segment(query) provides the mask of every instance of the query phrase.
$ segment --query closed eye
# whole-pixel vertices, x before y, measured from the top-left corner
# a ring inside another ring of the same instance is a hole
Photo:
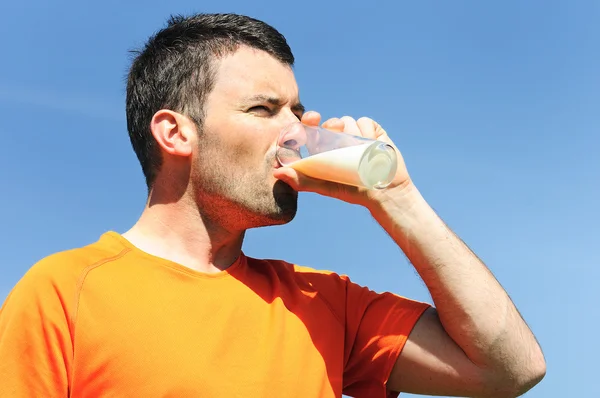
[[[247,111],[252,112],[265,112],[269,114],[272,114],[273,112],[269,107],[262,105],[258,106],[254,106],[252,107]]]

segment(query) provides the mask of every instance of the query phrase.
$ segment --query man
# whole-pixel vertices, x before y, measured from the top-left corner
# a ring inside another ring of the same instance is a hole
[[[293,120],[318,126],[320,115],[303,111],[292,69],[294,58],[283,36],[263,22],[237,15],[198,15],[187,18],[175,17],[149,41],[133,62],[127,84],[127,121],[131,140],[145,175],[149,191],[148,202],[138,222],[126,233],[109,232],[89,246],[51,255],[32,267],[9,295],[0,313],[0,397],[114,397],[338,397],[344,394],[360,397],[396,396],[398,392],[457,396],[508,397],[520,395],[538,383],[545,374],[545,362],[539,345],[508,296],[481,261],[442,222],[416,189],[402,160],[393,183],[386,190],[366,190],[313,179],[277,164],[274,153],[278,132]],[[347,277],[273,260],[251,259],[240,251],[246,229],[291,222],[296,212],[297,191],[311,191],[366,207],[406,254],[430,290],[436,308],[390,293],[378,294],[351,282]],[[382,127],[372,120],[344,117],[323,122],[323,127],[391,142]]]

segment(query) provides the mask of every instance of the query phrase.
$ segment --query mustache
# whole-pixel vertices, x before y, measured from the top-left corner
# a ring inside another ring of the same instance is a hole
[[[265,157],[267,164],[274,167],[284,166],[294,162],[302,158],[299,150],[289,148],[281,147],[271,147]]]
[[[277,158],[277,148],[276,146],[270,148],[265,155],[265,163],[269,166],[278,165],[279,163],[278,159]]]

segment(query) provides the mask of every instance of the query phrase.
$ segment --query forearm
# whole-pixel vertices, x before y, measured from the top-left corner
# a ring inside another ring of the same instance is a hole
[[[472,362],[481,367],[505,371],[509,373],[525,371],[524,367],[541,359],[541,351],[533,335],[521,317],[507,294],[484,264],[445,224],[425,201],[416,188],[412,187],[395,193],[391,192],[369,209],[376,219],[401,248],[424,281],[432,296],[442,324],[447,333],[462,349]]]

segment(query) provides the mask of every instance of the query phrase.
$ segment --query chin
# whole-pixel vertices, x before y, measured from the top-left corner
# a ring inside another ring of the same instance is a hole
[[[282,181],[277,181],[273,187],[273,196],[275,205],[278,209],[276,218],[283,220],[285,222],[291,221],[296,215],[298,204],[298,192]]]
[[[293,220],[296,216],[298,204],[298,193],[286,184],[280,181],[274,185],[271,198],[260,205],[249,211],[248,218],[252,228],[264,227],[269,226],[286,224]]]
[[[281,225],[287,224],[293,220],[296,214],[296,209],[281,209],[280,211],[270,212],[266,215],[264,212],[259,214],[255,213],[249,216],[246,220],[246,226],[244,229],[260,228],[265,227]]]
[[[261,189],[255,185],[251,188],[211,198],[213,212],[226,225],[235,230],[240,230],[286,224],[293,220],[296,216],[298,204],[298,193],[288,185],[281,181],[277,181],[270,187]]]
[[[278,201],[274,204],[275,208],[271,211],[267,213],[257,214],[256,220],[259,227],[287,224],[295,218],[297,211],[297,197],[294,198],[290,197],[282,201]]]
[[[295,206],[294,209],[281,209],[283,210],[269,219],[273,220],[271,225],[277,225],[286,224],[290,222],[295,218],[297,210]]]

